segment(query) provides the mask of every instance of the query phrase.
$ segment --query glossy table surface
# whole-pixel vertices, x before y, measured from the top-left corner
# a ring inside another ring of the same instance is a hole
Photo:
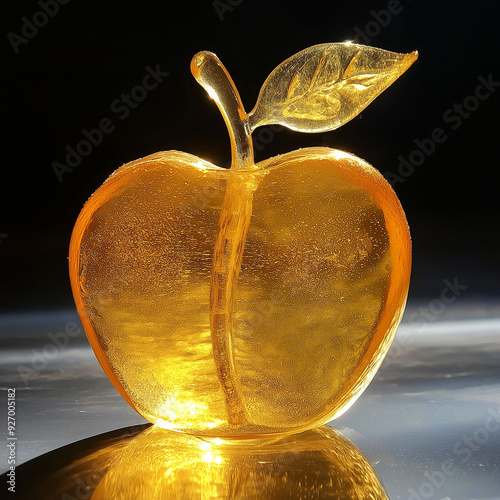
[[[386,495],[392,499],[500,499],[500,308],[496,303],[455,304],[432,314],[428,304],[410,304],[391,350],[377,376],[354,406],[340,418],[329,423],[358,448],[383,485]],[[24,481],[35,482],[41,478],[27,477],[22,470],[29,471],[29,461],[46,453],[37,463],[48,462],[57,455],[59,469],[74,460],[72,448],[68,447],[54,455],[54,451],[66,445],[122,428],[131,436],[144,428],[133,428],[146,422],[125,403],[105,376],[89,346],[75,311],[1,315],[1,381],[3,389],[16,388],[16,460],[18,485]],[[0,473],[8,470],[6,446],[2,446],[0,457]],[[92,440],[94,452],[96,442],[108,446],[112,434]],[[320,490],[310,487],[308,498],[321,498]],[[7,414],[7,403],[4,397],[4,414]],[[83,449],[84,445],[76,444],[73,449]],[[278,467],[272,474],[280,474]]]

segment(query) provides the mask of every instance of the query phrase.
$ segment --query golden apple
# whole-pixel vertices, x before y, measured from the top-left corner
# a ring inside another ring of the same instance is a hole
[[[416,54],[401,55],[350,44],[327,44],[307,49],[284,62],[267,78],[255,109],[247,115],[232,81],[219,60],[211,53],[196,54],[192,64],[193,74],[215,100],[228,124],[233,150],[233,168],[223,169],[190,154],[174,151],[156,153],[117,169],[86,203],[75,226],[70,246],[70,274],[75,301],[88,338],[104,370],[124,398],[145,418],[168,429],[209,436],[247,438],[267,434],[285,434],[310,429],[344,413],[365,389],[386,355],[402,316],[408,290],[411,262],[410,237],[405,215],[392,188],[374,168],[354,155],[330,148],[309,148],[291,152],[254,164],[250,132],[264,123],[281,123],[297,130],[315,131],[335,128],[358,112],[379,93],[414,61]],[[366,66],[371,60],[375,66],[367,73]],[[354,98],[362,92],[362,103]]]

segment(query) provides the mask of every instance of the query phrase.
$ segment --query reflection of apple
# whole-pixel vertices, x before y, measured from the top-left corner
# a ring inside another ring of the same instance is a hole
[[[20,472],[31,480],[19,482],[19,497],[39,500],[104,499],[164,500],[171,499],[296,499],[387,500],[387,495],[371,464],[357,447],[340,433],[326,425],[300,434],[251,440],[252,446],[245,442],[225,442],[221,439],[204,439],[151,426],[138,434],[138,428],[122,429],[74,443],[32,460],[21,466]]]
[[[363,455],[351,442],[328,426],[324,426],[296,435],[270,441],[263,439],[251,446],[204,441],[198,438],[169,431],[153,426],[130,441],[127,447],[112,454],[100,449],[100,457],[106,456],[109,468],[93,493],[92,500],[115,498],[141,500],[182,498],[184,500],[206,498],[219,499],[294,499],[304,498],[317,499],[334,498],[338,500],[387,500],[387,496],[371,465]],[[88,456],[86,462],[92,459],[96,464],[95,457]]]
[[[218,104],[230,131],[233,154],[232,169],[222,169],[189,154],[173,151],[154,154],[121,167],[90,197],[75,226],[70,247],[70,272],[76,304],[92,346],[107,375],[127,401],[147,419],[169,428],[203,435],[245,437],[266,433],[289,433],[311,428],[343,413],[364,390],[385,356],[402,316],[408,288],[410,268],[410,237],[404,213],[391,187],[373,167],[351,154],[326,148],[306,148],[254,164],[250,134],[260,124],[281,123],[297,130],[314,131],[333,129],[357,113],[413,62],[415,54],[401,55],[350,44],[324,44],[299,53],[278,67],[266,81],[254,111],[247,116],[228,73],[212,53],[200,53],[193,59],[192,72]],[[335,109],[335,118],[328,116],[329,109]]]

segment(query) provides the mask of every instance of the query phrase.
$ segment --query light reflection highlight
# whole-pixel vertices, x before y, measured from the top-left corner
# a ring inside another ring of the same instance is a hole
[[[251,445],[241,442],[228,442],[220,440],[205,441],[195,437],[170,431],[154,426],[137,436],[123,449],[111,458],[108,471],[92,494],[92,500],[133,498],[138,500],[167,499],[181,499],[288,498],[387,499],[385,491],[369,463],[352,443],[328,426],[273,441],[268,440],[261,443],[253,439]]]

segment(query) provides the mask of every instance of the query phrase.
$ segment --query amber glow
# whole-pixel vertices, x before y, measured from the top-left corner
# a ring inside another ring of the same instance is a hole
[[[247,115],[228,72],[212,53],[199,53],[192,61],[193,74],[219,105],[231,135],[233,167],[225,170],[188,154],[173,151],[155,154],[119,168],[88,201],[76,223],[70,247],[70,275],[76,304],[92,347],[111,381],[137,411],[161,428],[215,437],[251,438],[266,434],[286,434],[310,429],[340,415],[357,399],[374,375],[389,348],[404,310],[411,266],[410,236],[404,213],[391,187],[373,167],[351,154],[327,148],[307,148],[254,164],[251,131],[261,123],[283,123],[297,130],[311,131],[335,128],[359,112],[414,61],[416,54],[401,55],[351,44],[328,44],[308,49],[281,64],[266,81],[255,109]],[[345,105],[340,114],[324,103],[345,98]],[[218,458],[206,449],[206,461],[212,462]]]
[[[152,427],[135,438],[124,448],[110,457],[108,470],[93,493],[92,500],[104,499],[133,498],[138,500],[165,499],[177,499],[284,498],[321,498],[386,500],[387,496],[371,466],[356,447],[340,434],[325,426],[287,439],[250,446],[208,442],[192,437]]]
[[[387,331],[392,336],[406,298],[410,261],[409,235],[403,213],[392,191],[375,170],[354,156],[316,147],[274,159],[257,171],[262,178],[253,196],[253,210],[239,276],[232,337],[235,369],[251,425],[242,434],[275,433],[304,429],[333,417],[343,402],[365,387],[376,370],[370,351],[378,349]],[[115,373],[139,412],[151,421],[164,420],[163,427],[202,434],[239,435],[242,431],[228,424],[224,395],[216,373],[210,329],[210,275],[219,214],[230,177],[250,174],[221,169],[201,170],[183,157],[184,163],[166,153],[126,168],[131,176],[122,175],[95,194],[105,202],[99,207],[92,205],[92,219],[82,218],[86,228],[79,243],[79,285],[76,296],[85,308],[95,334],[94,349],[104,351]],[[382,189],[386,189],[383,206],[376,203]],[[364,179],[362,188],[353,171]],[[390,346],[386,342],[380,355]]]

